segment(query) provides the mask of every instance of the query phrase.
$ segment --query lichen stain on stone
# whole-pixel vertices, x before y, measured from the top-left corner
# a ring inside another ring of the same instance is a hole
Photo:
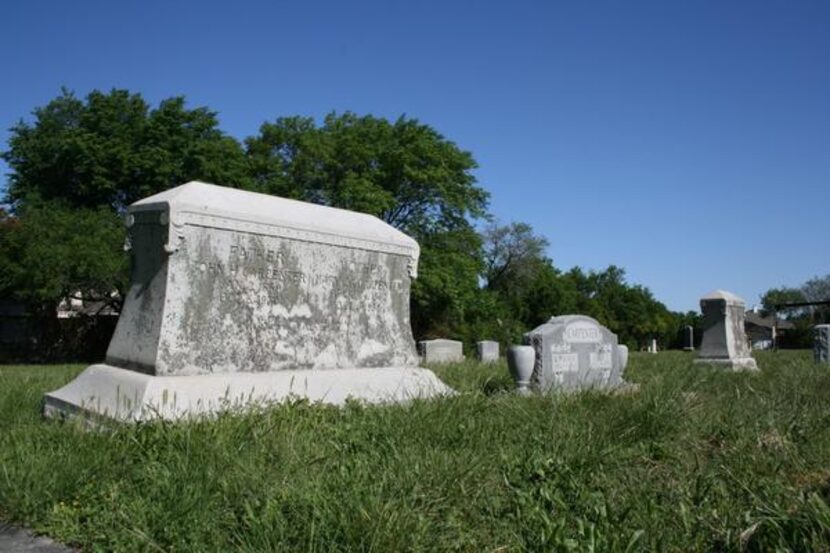
[[[312,368],[364,367],[412,365],[417,363],[409,322],[408,292],[410,284],[405,256],[200,227],[186,228],[186,247],[172,257],[176,273],[185,278],[170,281],[175,289],[169,311],[168,334],[163,342],[164,370],[167,374],[184,374]]]

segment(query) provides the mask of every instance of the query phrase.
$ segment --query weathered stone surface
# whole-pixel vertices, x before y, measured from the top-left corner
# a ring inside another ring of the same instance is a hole
[[[108,366],[162,377],[305,370],[415,367],[418,361],[410,328],[409,299],[411,279],[416,276],[419,248],[414,240],[378,219],[368,215],[202,183],[192,182],[131,204],[127,213],[128,245],[132,253],[131,285],[105,360]],[[246,385],[250,377],[245,376],[232,386]],[[342,381],[350,376],[341,372],[332,378]],[[213,393],[207,390],[202,400],[210,403]],[[258,385],[271,386],[273,381],[264,378]],[[264,388],[261,395],[277,397]],[[175,386],[171,381],[152,386]]]
[[[749,345],[745,330],[745,305],[744,300],[734,294],[721,290],[716,290],[701,298],[700,302],[703,315],[703,335],[700,347],[695,362],[720,365],[736,370],[757,370],[757,365],[750,352]]]
[[[418,352],[421,358],[424,363],[442,363],[463,361],[464,359],[462,342],[453,340],[443,339],[436,339],[418,342]]]
[[[480,362],[495,362],[499,360],[499,343],[495,341],[479,341],[477,344],[477,357]]]
[[[817,363],[830,363],[830,324],[822,324],[814,326],[814,358]]]
[[[182,375],[315,368],[410,366],[417,364],[409,317],[410,278],[415,276],[419,251],[417,242],[378,219],[368,215],[200,183],[190,183],[132,204],[128,215],[133,256],[133,279],[119,323],[107,354],[107,364],[158,375]]]
[[[592,388],[610,389],[623,385],[622,373],[627,359],[627,347],[624,352],[619,348],[617,336],[592,318],[580,315],[566,315],[553,318],[525,335],[525,342],[534,347],[536,354],[532,383],[534,388],[541,391],[571,391]]]

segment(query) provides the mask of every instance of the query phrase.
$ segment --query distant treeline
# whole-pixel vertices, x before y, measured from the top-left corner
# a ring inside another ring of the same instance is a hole
[[[681,329],[688,324],[699,326],[696,313],[672,313],[643,286],[627,283],[623,269],[611,265],[603,271],[559,270],[545,254],[547,241],[525,223],[498,224],[488,213],[488,193],[475,181],[475,158],[429,126],[403,116],[394,121],[351,113],[331,113],[319,124],[313,118],[294,116],[263,123],[258,133],[240,142],[219,129],[216,113],[205,107],[189,109],[182,97],[170,98],[153,107],[138,94],[126,90],[94,91],[82,99],[65,90],[45,106],[35,109],[32,120],[15,124],[2,157],[10,167],[5,210],[0,211],[0,297],[22,302],[45,330],[62,300],[72,297],[118,309],[128,281],[128,259],[123,249],[125,231],[120,218],[130,203],[193,179],[373,214],[415,238],[422,247],[419,275],[412,288],[412,322],[416,338],[449,337],[470,343],[483,338],[516,344],[523,333],[556,314],[579,313],[593,316],[619,335],[621,341],[638,350],[656,338],[662,347],[682,347]]]

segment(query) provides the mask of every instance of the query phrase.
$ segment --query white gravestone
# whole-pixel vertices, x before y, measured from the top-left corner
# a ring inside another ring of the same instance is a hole
[[[692,325],[687,325],[684,329],[684,340],[685,342],[684,351],[694,351],[694,329]]]
[[[830,324],[822,324],[814,326],[814,358],[816,363],[830,363]]]
[[[499,342],[493,341],[479,341],[477,344],[477,357],[480,362],[497,362],[499,359]]]
[[[293,396],[340,404],[348,397],[370,401],[396,401],[450,391],[428,370],[418,369],[409,316],[410,280],[415,277],[420,249],[414,240],[378,219],[368,215],[202,183],[191,182],[137,202],[127,209],[128,244],[132,257],[131,284],[104,364],[94,365],[67,386],[45,396],[44,411],[47,415],[80,410],[126,420],[146,418],[153,412],[165,418],[215,411],[228,404],[280,400]]]
[[[424,363],[440,363],[459,362],[464,360],[462,342],[448,339],[435,339],[418,342],[418,351],[421,358]]]
[[[622,375],[627,359],[627,348],[624,352],[618,344],[617,336],[592,318],[580,315],[565,315],[551,318],[548,322],[525,334],[525,342],[533,347],[536,353],[534,370],[531,381],[534,388],[543,392],[552,390],[571,391],[591,388],[612,389],[625,385]]]
[[[748,339],[745,330],[745,302],[739,297],[729,292],[721,290],[716,290],[700,298],[700,303],[703,316],[703,334],[702,339],[695,363],[704,363],[720,365],[736,370],[758,370],[756,362],[751,356]]]

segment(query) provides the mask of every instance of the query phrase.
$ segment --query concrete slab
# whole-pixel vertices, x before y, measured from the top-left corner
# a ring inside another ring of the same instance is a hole
[[[0,552],[31,553],[72,553],[75,551],[46,537],[34,535],[30,532],[21,528],[10,525],[4,522],[0,521]]]

